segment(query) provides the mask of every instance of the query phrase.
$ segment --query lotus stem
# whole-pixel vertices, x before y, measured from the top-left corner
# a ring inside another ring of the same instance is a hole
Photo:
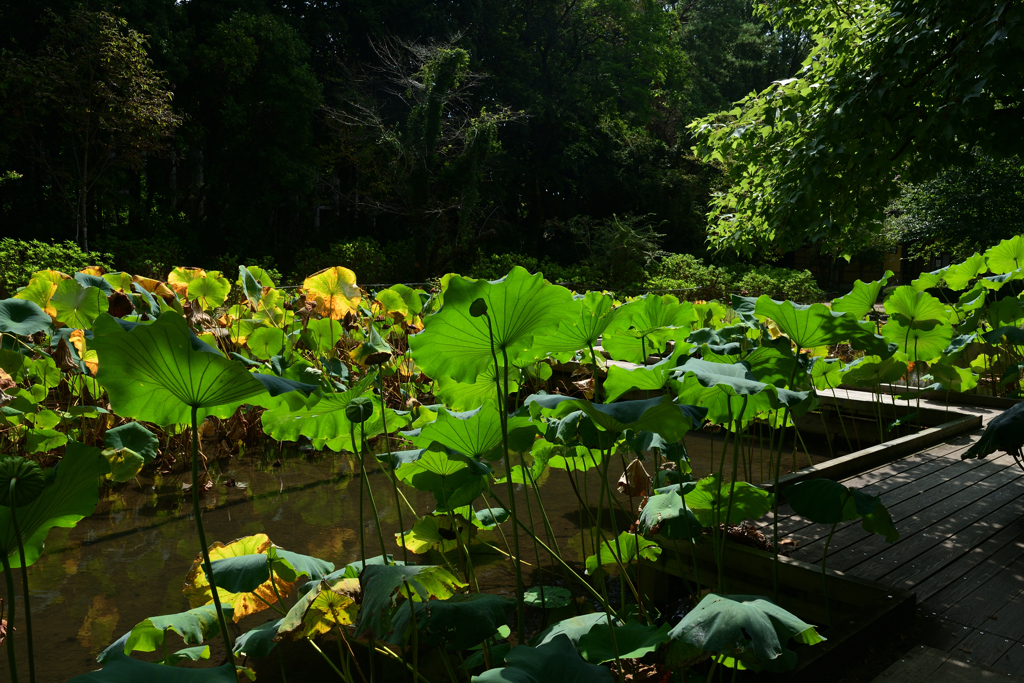
[[[22,577],[26,627],[26,639],[28,651],[29,677],[31,683],[35,683],[34,652],[29,590],[28,573],[23,541],[18,524],[15,500],[15,493],[17,478],[12,478],[9,485],[9,494],[11,518],[18,549]]]
[[[344,673],[332,662],[326,653],[317,645],[313,639],[308,639],[313,648],[318,652],[328,665],[338,676],[342,681],[346,681],[346,683],[351,683],[351,679],[346,677]]]
[[[365,532],[363,512],[363,475],[361,443],[358,446],[355,438],[355,424],[350,421],[350,435],[353,451],[359,467],[359,491],[358,512],[360,559],[365,569],[366,556],[365,547]]]
[[[494,341],[493,328],[489,313],[485,312],[483,317],[487,320],[492,359],[495,367],[495,377],[503,450],[503,455],[506,473],[506,481],[511,515],[518,523],[516,502],[514,496],[515,492],[512,480],[512,468],[508,445],[507,402],[508,380],[508,361],[507,352],[502,348],[503,361],[505,361],[504,372],[500,372]],[[521,567],[519,562],[520,554],[518,526],[513,524],[513,544],[515,556],[514,571],[516,582],[517,622],[517,642],[525,644],[524,587]],[[501,375],[504,374],[504,391],[502,390]]]
[[[202,520],[202,514],[199,496],[199,456],[197,414],[197,406],[192,406],[191,411],[192,433],[192,501],[194,515],[201,548],[205,571],[210,587],[212,597],[225,644],[227,657],[234,671],[236,667],[233,651],[233,647],[212,571],[212,566]]]
[[[360,423],[360,434],[361,438],[360,451],[358,458],[360,466],[360,476],[365,482],[368,497],[373,515],[381,550],[383,562],[387,563],[387,550],[383,536],[380,519],[368,477],[366,475],[363,462],[363,451],[368,449],[368,445],[366,441],[364,423]]]
[[[8,604],[7,613],[7,621],[9,628],[6,638],[8,658],[8,666],[11,676],[12,683],[18,683],[18,676],[16,662],[16,654],[14,646],[13,629],[15,614],[15,597],[14,582],[12,573],[6,550],[0,552],[0,561],[2,561],[3,570],[7,589]]]
[[[390,437],[386,421],[386,413],[387,407],[384,399],[383,380],[382,376],[378,372],[378,387],[381,395],[382,409],[382,425],[384,432],[385,445],[388,457],[388,474],[392,484],[398,520],[399,528],[404,532],[405,528],[401,511],[401,504],[399,500],[400,492],[397,483],[397,478],[394,472],[394,464],[392,461],[392,452],[390,444]],[[403,561],[408,565],[408,551],[404,544],[402,544]]]

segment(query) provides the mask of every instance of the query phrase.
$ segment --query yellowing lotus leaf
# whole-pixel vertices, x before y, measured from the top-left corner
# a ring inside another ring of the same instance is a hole
[[[234,610],[232,618],[236,623],[246,616],[257,613],[276,603],[278,598],[269,579],[250,593],[231,593],[218,586],[218,594],[221,603],[231,604]],[[268,536],[261,533],[232,541],[227,544],[216,542],[209,547],[210,562],[239,556],[266,553],[272,544]],[[201,554],[196,558],[186,579],[183,591],[192,608],[212,603],[213,599],[208,580],[202,566],[203,559]],[[289,595],[295,584],[274,576],[278,591],[282,596]]]
[[[345,626],[353,624],[359,611],[359,605],[355,599],[360,593],[360,583],[358,578],[331,580],[323,579],[294,605],[282,621],[278,631],[278,638],[287,639],[311,638],[328,632],[337,626]]]
[[[316,314],[338,320],[343,318],[345,314],[351,311],[356,311],[361,298],[361,293],[356,283],[356,277],[354,272],[346,268],[338,266],[322,270],[307,278],[303,284],[303,291],[308,299],[316,301]]]
[[[42,270],[34,273],[27,286],[14,295],[15,298],[34,302],[55,320],[58,312],[50,302],[53,295],[56,291],[60,282],[70,278],[66,274],[53,270]]]
[[[85,334],[84,330],[76,329],[69,336],[69,340],[75,348],[78,354],[85,364],[94,377],[98,369],[98,356],[96,351],[87,349]]]
[[[88,266],[77,272],[98,277],[102,277],[106,273],[106,269],[102,266],[96,265]]]
[[[201,268],[175,267],[169,274],[167,280],[168,285],[180,296],[186,296],[188,291],[189,284],[196,279],[207,275],[206,271]]]
[[[161,281],[136,275],[132,279],[134,283],[138,284],[141,288],[150,293],[169,301],[175,299],[175,294],[166,284]]]

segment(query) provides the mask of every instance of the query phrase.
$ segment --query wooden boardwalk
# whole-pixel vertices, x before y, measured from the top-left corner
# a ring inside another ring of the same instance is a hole
[[[893,545],[863,530],[858,521],[839,526],[829,547],[827,567],[917,593],[919,622],[915,629],[915,644],[933,648],[961,661],[990,667],[1003,675],[1024,675],[1024,475],[1008,454],[994,454],[983,460],[960,460],[960,454],[981,435],[981,430],[895,461],[846,480],[846,484],[880,496],[890,512],[902,537]],[[829,527],[810,523],[785,506],[780,509],[780,535],[799,542],[791,557],[819,565]],[[1000,413],[1000,409],[955,406],[956,411],[982,415],[984,423]]]

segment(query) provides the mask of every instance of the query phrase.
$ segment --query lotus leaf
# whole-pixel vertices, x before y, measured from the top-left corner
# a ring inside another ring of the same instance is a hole
[[[855,318],[860,319],[873,309],[879,294],[882,289],[893,275],[892,271],[886,270],[881,278],[866,284],[859,279],[854,282],[852,291],[848,294],[833,301],[832,310],[839,312],[848,312]]]
[[[29,336],[50,329],[52,320],[39,305],[31,301],[15,298],[0,301],[0,333],[4,333],[22,336]]]
[[[474,528],[468,521],[455,516],[454,528],[451,517],[444,515],[438,516],[426,515],[415,523],[411,530],[406,532],[399,532],[395,534],[397,542],[415,554],[423,554],[432,549],[436,549],[443,553],[457,548],[460,542],[465,545],[469,543]]]
[[[102,669],[72,678],[67,683],[134,683],[142,680],[148,683],[237,683],[238,679],[233,665],[229,663],[213,668],[200,669],[182,668],[137,660],[117,651],[118,646],[122,646],[130,634],[126,634],[110,647]]]
[[[644,354],[661,353],[669,339],[685,339],[690,333],[690,327],[696,318],[692,305],[687,302],[680,302],[673,295],[660,296],[649,294],[617,309],[614,319],[606,328],[601,344],[615,359],[642,364],[647,362]]]
[[[117,450],[128,449],[140,455],[147,463],[155,459],[158,453],[159,441],[156,435],[137,422],[132,422],[106,431],[104,437],[104,445],[108,448]]]
[[[443,600],[432,600],[415,604],[416,622],[420,634],[429,633],[441,635],[456,650],[468,649],[497,634],[507,620],[507,614],[516,608],[516,600],[483,592],[467,595],[457,594]],[[390,640],[397,644],[403,643],[405,634],[412,620],[408,606],[396,610],[393,620],[394,632]]]
[[[210,271],[190,281],[187,286],[187,296],[194,303],[198,303],[201,308],[208,311],[215,309],[223,305],[230,293],[231,285],[229,280],[216,271]]]
[[[572,445],[564,446],[552,444],[547,441],[538,441],[534,451],[535,456],[542,454],[547,465],[556,469],[567,470],[571,472],[582,472],[599,466],[603,460],[602,452],[598,449],[590,449],[582,445]]]
[[[880,534],[890,543],[895,542],[899,537],[890,515],[878,496],[872,496],[852,487],[847,487],[837,482],[826,479],[812,479],[796,483],[784,489],[783,495],[796,513],[816,523],[832,524],[861,519],[863,528],[870,533]]]
[[[233,619],[236,623],[246,616],[266,609],[277,602],[277,597],[270,581],[268,571],[266,581],[250,591],[235,593],[218,585],[218,594],[222,603],[230,604],[233,609]],[[264,533],[235,540],[226,545],[220,542],[213,543],[209,549],[211,564],[221,560],[265,553],[272,546],[269,539]],[[203,558],[201,554],[196,557],[186,580],[183,592],[193,608],[213,603],[209,581],[203,568]],[[275,575],[275,582],[281,595],[288,595],[295,584]],[[267,563],[266,556],[262,554],[264,567]]]
[[[92,514],[99,500],[98,479],[109,471],[109,465],[99,449],[87,446],[78,442],[70,442],[50,484],[44,488],[39,497],[17,511],[18,523],[22,535],[27,565],[32,565],[40,556],[45,538],[52,527],[73,527],[81,519]],[[21,566],[9,507],[0,506],[0,551],[7,554],[12,567]],[[46,476],[55,472],[51,469]]]
[[[796,667],[797,655],[784,647],[790,637],[810,646],[824,640],[813,627],[761,596],[736,595],[724,596],[710,593],[670,631],[669,637],[680,640],[695,649],[725,655],[724,665],[755,670],[786,671]]]
[[[730,524],[738,524],[747,519],[758,519],[772,508],[772,498],[768,492],[746,482],[739,481],[730,483],[720,482],[718,474],[713,474],[698,481],[692,489],[682,489],[685,502],[699,522],[706,527],[713,526],[716,522]],[[659,494],[666,490],[660,489]]]
[[[656,432],[668,441],[678,441],[691,429],[701,424],[706,414],[705,409],[687,405],[676,405],[668,395],[645,400],[621,401],[609,404],[596,404],[584,399],[576,399],[564,396],[536,394],[526,398],[525,404],[535,418],[545,412],[553,417],[560,418],[578,410],[584,411],[601,428],[610,432],[620,432],[630,429]]]
[[[998,244],[988,249],[985,255],[988,268],[997,275],[1005,274],[1020,269],[1024,264],[1024,237],[1017,235],[1011,238],[1002,241]]]
[[[873,387],[883,383],[892,383],[904,376],[908,367],[905,357],[901,355],[882,360],[879,356],[867,356],[848,365],[844,377],[844,383],[857,387]]]
[[[422,448],[428,447],[434,442],[469,457],[477,459],[485,458],[492,460],[502,457],[500,450],[502,439],[500,416],[498,410],[493,403],[488,403],[475,410],[463,413],[451,413],[442,409],[437,411],[437,419],[423,427],[418,436],[410,438],[414,444]],[[529,440],[531,444],[537,430],[526,416],[509,417],[508,426],[508,434],[520,429],[530,432]]]
[[[963,291],[971,281],[979,276],[987,270],[986,258],[980,254],[976,253],[961,263],[949,266],[945,274],[944,278],[948,287],[955,291]]]
[[[799,371],[798,364],[800,360],[793,354],[790,342],[787,337],[780,337],[776,340],[764,339],[761,345],[750,353],[744,361],[753,377],[760,382],[773,385],[777,387],[794,389],[801,384],[800,380],[803,373]]]
[[[375,365],[380,365],[389,361],[394,354],[394,350],[380,335],[375,326],[371,322],[366,340],[353,350],[351,356],[352,360],[362,366]]]
[[[550,609],[557,609],[570,605],[572,600],[572,595],[570,591],[562,587],[556,586],[552,586],[536,585],[524,591],[524,603],[529,606]]]
[[[506,667],[491,669],[478,676],[472,677],[472,683],[610,683],[615,680],[609,669],[585,662],[579,655],[568,637],[560,635],[537,647],[531,647],[522,645],[514,647],[505,658]]]
[[[1003,274],[987,276],[980,279],[979,284],[983,287],[989,290],[995,291],[999,290],[1008,283],[1024,278],[1024,268],[1017,269]]]
[[[906,354],[911,361],[929,361],[938,357],[949,344],[952,336],[952,328],[948,323],[948,312],[943,304],[926,292],[917,292],[912,287],[904,286],[896,289],[886,301],[885,308],[891,319],[882,327],[885,338],[897,345],[900,351]]]
[[[911,282],[911,286],[917,291],[923,291],[937,286],[943,279],[948,269],[948,267],[929,272],[921,273],[919,277]]]
[[[286,335],[283,330],[272,327],[259,327],[247,336],[246,344],[256,358],[263,359],[268,359],[275,355],[279,355],[286,349]]]
[[[978,383],[979,377],[970,368],[962,368],[950,365],[938,364],[933,364],[929,369],[932,376],[941,383],[943,389],[961,392],[968,391],[976,387]]]
[[[706,410],[709,419],[715,422],[728,424],[733,421],[747,421],[759,412],[786,406],[795,411],[798,415],[811,407],[809,392],[797,392],[756,381],[746,365],[742,363],[730,364],[715,363],[699,359],[690,359],[672,373],[670,384],[677,393],[681,402],[700,406]]]
[[[277,632],[277,639],[288,639],[311,638],[328,632],[337,626],[351,625],[356,619],[361,607],[356,602],[360,589],[359,579],[341,578],[330,580],[324,578],[317,582],[314,588],[305,593],[288,612],[279,625]]]
[[[325,395],[307,408],[298,409],[285,405],[266,411],[261,418],[265,433],[279,441],[297,441],[301,435],[336,451],[355,452],[358,446],[351,441],[351,423],[346,416],[345,411],[349,403],[356,397],[365,395],[375,376],[371,374],[343,393]],[[383,432],[382,406],[379,397],[373,396],[372,401],[374,409],[372,417],[355,430],[358,441],[360,429],[365,430],[367,439]],[[401,422],[392,410],[388,409],[387,421],[389,425],[397,425]]]
[[[356,276],[351,270],[339,266],[325,269],[316,273],[305,279],[303,283],[303,292],[306,296],[307,300],[316,302],[316,313],[321,316],[328,317],[335,320],[341,320],[348,312],[357,312],[359,303],[361,299],[361,293],[356,283]]]
[[[376,294],[375,299],[382,307],[387,314],[397,315],[399,320],[411,320],[422,313],[423,302],[419,291],[402,284],[396,284]]]
[[[117,292],[128,293],[132,293],[132,276],[125,272],[113,272],[109,273],[104,273],[100,276],[106,281],[112,291]]]
[[[52,296],[60,282],[69,279],[69,275],[53,270],[44,270],[33,273],[28,285],[15,294],[14,299],[30,301],[36,304],[52,318],[56,318],[56,312],[50,302]]]
[[[659,533],[669,539],[696,539],[702,532],[703,526],[694,513],[687,505],[684,497],[680,492],[684,494],[693,490],[696,485],[693,481],[656,490],[656,495],[649,497],[644,505],[639,518],[639,527],[644,534]]]
[[[242,402],[254,403],[268,395],[263,385],[240,365],[219,355],[196,350],[184,318],[176,313],[167,311],[151,325],[138,326],[128,332],[112,317],[104,315],[97,319],[93,344],[99,355],[100,365],[97,379],[107,391],[116,414],[162,425],[189,423],[191,408],[197,408],[197,419],[202,420],[208,415],[228,418]]]
[[[436,380],[433,394],[454,411],[470,411],[488,404],[498,405],[498,401],[495,380],[495,370],[494,366],[488,366],[479,374],[473,382],[459,382],[448,377],[442,377]],[[515,379],[519,372],[510,373],[509,384],[509,393],[518,392],[520,383]]]
[[[787,301],[776,301],[765,295],[757,299],[755,311],[757,315],[767,316],[801,349],[806,349],[846,342],[850,343],[854,348],[881,355],[886,352],[887,346],[884,340],[873,333],[874,324],[859,321],[852,314],[832,311],[823,304],[800,305]]]
[[[215,637],[220,630],[215,608],[212,604],[184,612],[148,618],[138,624],[130,631],[126,640],[122,639],[102,652],[97,658],[98,663],[106,664],[111,655],[117,653],[129,655],[134,651],[151,652],[164,650],[168,630],[174,631],[189,645],[197,645],[208,639]],[[230,605],[223,605],[224,610],[230,610]],[[120,648],[116,646],[123,643]],[[174,662],[164,662],[170,664]]]
[[[471,504],[484,488],[485,484],[484,476],[490,472],[488,465],[436,450],[424,450],[416,461],[403,465],[396,470],[397,477],[419,490],[432,492],[435,497],[439,510],[445,511],[452,510]]]
[[[335,347],[344,336],[342,325],[339,321],[328,318],[323,318],[316,320],[310,320],[305,331],[302,335],[303,343],[312,351],[317,354],[326,354],[330,356],[334,354]]]
[[[630,621],[622,625],[610,629],[605,625],[597,625],[579,640],[578,649],[583,658],[593,664],[599,664],[619,659],[638,659],[655,650],[662,644],[670,640],[669,631],[672,627],[667,623],[660,626],[642,624],[637,621]]]
[[[64,445],[68,441],[68,437],[63,433],[53,429],[30,429],[26,434],[25,452],[30,454],[39,453],[44,453]]]
[[[168,275],[167,279],[167,283],[174,292],[180,296],[187,296],[188,292],[188,288],[192,281],[206,276],[206,271],[201,268],[179,267],[174,267]]]
[[[842,384],[846,373],[852,368],[844,364],[838,359],[816,358],[812,366],[810,376],[812,382],[817,390],[835,389]]]
[[[594,575],[600,567],[618,563],[624,566],[638,558],[655,562],[662,552],[657,543],[638,535],[624,531],[615,539],[605,541],[601,544],[599,553],[586,558],[585,565],[588,575]]]
[[[425,330],[408,338],[415,362],[430,378],[449,377],[460,382],[472,383],[488,366],[494,365],[489,327],[493,330],[495,352],[500,363],[506,354],[510,363],[522,354],[534,355],[534,337],[556,330],[559,322],[572,314],[572,295],[564,288],[547,283],[540,274],[532,275],[518,265],[503,279],[491,282],[454,276],[449,279],[444,295],[444,303],[440,310],[424,319]],[[488,315],[475,317],[469,313],[470,306],[477,298],[486,301]]]
[[[608,327],[621,309],[613,309],[614,299],[609,295],[590,290],[584,297],[574,297],[571,310],[567,308],[564,319],[559,322],[557,329],[536,339],[536,346],[547,351],[549,356],[568,360],[578,350],[596,346]]]
[[[1016,323],[1024,317],[1024,312],[1018,299],[1012,296],[1005,296],[988,306],[988,321],[993,327],[1008,326],[1012,326],[1016,327]]]
[[[242,634],[235,640],[234,649],[234,654],[255,658],[267,657],[277,644],[277,634],[284,619],[278,619],[266,622]]]
[[[406,566],[396,564],[382,565],[368,564],[362,571],[360,578],[363,598],[356,628],[356,637],[371,631],[376,637],[384,637],[392,631],[392,609],[399,594],[414,601],[425,601],[431,598],[444,600],[454,595],[456,591],[466,585],[442,567],[426,565]]]
[[[610,365],[607,372],[607,377],[602,385],[605,392],[605,401],[611,403],[626,393],[633,390],[654,391],[662,389],[667,382],[669,373],[677,366],[681,358],[692,351],[694,345],[687,343],[676,343],[671,354],[655,364],[628,369],[618,365]]]

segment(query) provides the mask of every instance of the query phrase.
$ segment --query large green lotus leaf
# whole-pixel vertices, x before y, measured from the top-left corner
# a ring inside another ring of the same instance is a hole
[[[273,356],[281,354],[286,349],[287,339],[284,330],[272,327],[261,327],[256,329],[247,337],[246,344],[255,357],[261,359],[269,359]]]
[[[108,448],[117,450],[128,449],[140,455],[146,463],[150,462],[155,459],[158,453],[159,443],[158,437],[138,422],[132,422],[115,428],[107,430],[104,436],[104,445]]]
[[[210,415],[229,417],[242,402],[256,403],[268,394],[263,385],[240,364],[213,353],[198,351],[194,348],[187,324],[180,314],[169,311],[160,316],[153,324],[136,326],[129,333],[113,318],[105,314],[97,318],[92,345],[99,354],[98,382],[107,390],[113,410],[119,415],[162,425],[190,423],[192,407],[198,408],[198,420]]]
[[[831,524],[861,519],[863,528],[870,533],[877,533],[885,537],[888,542],[895,542],[899,537],[890,515],[878,496],[872,496],[852,487],[847,487],[837,482],[826,479],[811,479],[794,484],[784,489],[783,495],[796,513],[816,523]]]
[[[534,418],[544,413],[556,418],[562,418],[578,410],[583,412],[604,430],[611,432],[621,432],[627,429],[641,430],[658,433],[668,441],[678,441],[691,429],[701,424],[706,414],[704,409],[688,405],[676,405],[668,395],[650,399],[598,404],[586,400],[556,395],[535,394],[527,398],[525,404]]]
[[[168,630],[174,631],[189,645],[196,645],[219,634],[220,630],[215,605],[211,604],[179,613],[152,617],[141,622],[132,629],[122,647],[104,650],[96,659],[102,664],[106,662],[112,653],[119,652],[128,656],[134,651],[151,652],[164,650]],[[224,604],[221,608],[230,611],[232,606]]]
[[[73,279],[68,279],[60,282],[50,301],[56,312],[57,321],[75,329],[87,329],[91,327],[98,316],[108,310],[108,299],[102,290],[96,287],[84,287],[77,281]]]
[[[380,365],[389,361],[394,355],[394,350],[384,339],[378,331],[376,325],[371,323],[364,341],[351,352],[350,356],[352,360],[362,366],[375,365]]]
[[[797,368],[798,358],[794,355],[789,339],[785,337],[780,337],[775,340],[765,338],[760,346],[752,351],[744,360],[751,374],[757,381],[786,389],[792,379],[798,378],[801,373]]]
[[[423,450],[415,461],[404,464],[396,470],[397,477],[420,491],[433,493],[439,509],[444,511],[451,510],[471,504],[485,487],[485,475],[490,473],[490,468],[485,464],[457,455],[450,455],[442,450]]]
[[[277,637],[291,640],[301,638],[313,638],[340,626],[347,626],[353,624],[361,608],[355,601],[359,591],[359,580],[352,578],[322,578],[293,605],[280,624]]]
[[[856,387],[872,387],[885,383],[895,382],[906,374],[908,366],[905,356],[901,354],[883,360],[878,356],[866,356],[848,365],[843,380],[845,384]]]
[[[621,309],[613,309],[614,299],[609,295],[590,290],[584,297],[574,297],[571,310],[567,310],[564,319],[559,322],[557,330],[552,333],[537,337],[535,347],[547,352],[549,356],[564,359],[571,358],[576,351],[597,345],[600,338]]]
[[[487,366],[476,378],[473,382],[459,382],[449,377],[442,377],[436,380],[434,387],[434,396],[454,411],[468,411],[476,409],[488,404],[498,405],[498,399],[495,380],[495,367]],[[515,392],[519,390],[518,378],[520,373],[518,368],[509,372],[509,393]]]
[[[355,448],[351,438],[351,423],[346,414],[346,408],[353,399],[366,394],[375,376],[371,374],[343,393],[325,395],[309,407],[299,408],[289,405],[281,405],[262,414],[263,431],[277,441],[297,441],[300,436],[305,436],[317,443],[322,443],[333,450],[354,452]],[[378,396],[372,395],[371,400],[373,411],[370,419],[355,427],[355,437],[358,443],[361,429],[365,430],[367,439],[383,432],[382,405]],[[388,408],[387,419],[389,427],[396,428],[402,423],[395,412]]]
[[[690,359],[672,373],[670,383],[682,402],[707,408],[708,418],[717,423],[727,423],[732,420],[747,420],[754,414],[763,410],[787,407],[796,412],[804,412],[812,407],[808,399],[812,396],[807,392],[795,392],[757,381],[744,363],[726,364],[709,362],[701,359]]]
[[[694,346],[689,343],[676,343],[672,353],[667,357],[650,366],[641,366],[629,369],[616,365],[609,365],[607,377],[602,384],[605,395],[605,401],[611,403],[627,392],[635,390],[656,391],[664,388],[667,382],[669,372],[677,366],[681,357],[690,353]]]
[[[854,283],[852,291],[848,294],[832,301],[832,311],[849,313],[859,320],[872,310],[882,289],[893,275],[892,271],[886,270],[883,276],[879,279],[871,282],[865,283],[858,279]]]
[[[923,292],[928,289],[935,287],[938,283],[942,281],[948,269],[948,267],[933,271],[921,273],[919,277],[911,282],[911,286],[917,291]]]
[[[488,403],[481,407],[464,413],[451,413],[446,410],[438,410],[437,419],[423,427],[419,435],[409,439],[418,447],[426,448],[435,442],[468,457],[494,459],[501,458],[500,448],[502,441],[500,413],[493,403]],[[508,433],[524,428],[532,432],[530,442],[536,433],[536,426],[526,416],[515,416],[508,419]]]
[[[459,547],[460,542],[467,545],[472,538],[475,528],[467,520],[456,517],[454,523],[449,515],[441,514],[439,515],[426,515],[416,522],[411,530],[395,533],[396,542],[416,554],[423,554],[435,548],[444,554]],[[459,512],[465,511],[470,514],[471,506],[459,508]]]
[[[738,595],[722,596],[711,592],[668,633],[671,638],[680,640],[696,649],[725,655],[728,659],[725,664],[735,666],[737,661],[747,668],[757,671],[763,668],[785,671],[794,668],[797,662],[796,654],[784,647],[790,637],[811,646],[824,640],[813,627],[761,596]]]
[[[425,330],[408,338],[415,363],[431,378],[450,377],[461,382],[473,382],[489,364],[494,364],[488,318],[493,329],[495,351],[499,361],[506,352],[510,362],[520,355],[532,351],[535,336],[556,330],[560,321],[572,315],[572,297],[567,289],[547,283],[540,274],[532,275],[517,265],[505,278],[491,282],[454,276],[449,280],[441,310],[424,318]],[[477,299],[483,299],[487,307],[488,316],[472,317],[469,306]]]
[[[988,268],[997,275],[1005,274],[1024,267],[1024,236],[1016,235],[988,249],[985,254]]]
[[[465,585],[443,567],[427,565],[409,566],[394,564],[368,565],[363,568],[359,578],[362,588],[362,601],[356,628],[357,637],[369,632],[382,639],[392,631],[392,609],[399,594],[414,601],[425,601],[433,598],[443,600],[449,598]],[[405,609],[410,609],[404,601],[401,606]]]
[[[27,565],[33,564],[41,555],[44,541],[50,529],[54,527],[73,527],[79,520],[92,514],[99,500],[99,478],[109,472],[109,464],[99,448],[90,447],[78,442],[70,442],[56,471],[54,479],[32,503],[18,508],[17,517],[23,540]],[[0,506],[0,551],[7,554],[13,568],[21,565],[9,507]]]
[[[873,333],[873,323],[858,321],[856,317],[848,313],[834,312],[823,304],[800,305],[787,301],[776,301],[765,295],[757,299],[755,311],[757,315],[762,315],[772,319],[785,334],[801,349],[811,348],[849,342],[854,348],[881,355],[885,353],[887,346],[883,340]]]
[[[396,313],[401,315],[403,319],[410,319],[420,314],[423,307],[423,300],[420,296],[420,290],[416,290],[402,284],[397,284],[376,293],[375,300],[381,304],[387,313]]]
[[[987,276],[979,279],[978,284],[987,289],[993,291],[999,291],[1005,284],[1024,278],[1024,268],[1018,268],[1018,269],[1002,274]]]
[[[535,459],[542,458],[546,465],[556,469],[567,470],[571,472],[580,471],[586,471],[598,467],[603,461],[602,451],[595,449],[590,449],[582,445],[557,445],[544,440],[539,440],[531,453]]]
[[[29,336],[39,332],[49,330],[52,323],[52,320],[39,305],[31,301],[15,298],[0,301],[0,332],[22,336]]]
[[[738,524],[747,519],[758,519],[771,509],[772,499],[768,492],[746,482],[722,483],[716,473],[698,481],[692,489],[681,488],[685,502],[703,526],[713,526],[716,521],[729,524]]]
[[[60,282],[70,278],[66,274],[53,270],[45,270],[33,273],[28,285],[20,290],[14,295],[14,299],[26,300],[35,303],[49,315],[55,318],[56,312],[49,301]]]
[[[605,628],[611,623],[616,626],[622,625],[621,621],[604,612],[596,612],[567,618],[549,626],[541,631],[530,640],[530,645],[535,646],[543,645],[564,634],[574,646],[592,629],[598,626]]]
[[[287,405],[293,410],[298,410],[312,406],[320,399],[321,387],[316,385],[303,383],[295,380],[262,373],[252,373],[254,377],[266,388],[268,395],[260,398],[259,405],[269,409],[276,408],[282,405]]]
[[[965,392],[975,388],[978,384],[979,379],[979,375],[975,374],[970,368],[961,368],[953,365],[937,364],[933,364],[929,369],[930,374],[939,382],[944,390],[950,391]]]
[[[344,330],[340,321],[329,318],[324,318],[316,320],[310,320],[305,331],[302,335],[302,339],[307,348],[319,355],[324,354],[333,354],[336,345],[344,336]]]
[[[1016,297],[1010,296],[1005,296],[988,306],[988,321],[993,327],[997,327],[1007,325],[1013,325],[1024,317],[1024,310],[1022,310],[1020,301]]]
[[[662,353],[667,339],[685,339],[690,333],[690,328],[696,317],[692,305],[687,302],[680,302],[673,295],[660,296],[649,294],[617,309],[614,319],[606,328],[601,345],[614,359],[641,364],[647,362],[644,353]]]
[[[123,272],[116,272],[104,273],[101,277],[108,285],[111,292],[122,292],[127,294],[131,294],[133,290],[132,285],[132,275],[122,271]]]
[[[642,624],[637,621],[630,621],[621,626],[613,627],[614,633],[605,625],[596,626],[579,640],[578,649],[583,658],[595,665],[619,659],[638,659],[649,653],[654,652],[661,644],[670,640],[669,633],[671,626],[666,623],[660,626]]]
[[[647,499],[639,518],[640,530],[645,534],[659,533],[670,539],[693,539],[699,537],[704,527],[693,512],[686,504],[683,494],[693,490],[696,485],[695,481],[679,485],[675,485],[656,490],[656,494]]]
[[[64,445],[68,440],[67,435],[54,429],[30,429],[26,434],[25,452],[30,454],[39,453],[44,453]]]
[[[503,668],[494,668],[472,678],[472,683],[610,683],[616,679],[608,668],[588,663],[581,658],[569,638],[564,635],[560,635],[537,647],[521,645],[514,647],[505,658],[507,666]]]
[[[235,641],[233,649],[235,654],[254,658],[267,657],[277,644],[277,633],[284,619],[278,619],[266,622],[240,635]]]
[[[223,305],[230,293],[231,285],[229,280],[216,271],[209,271],[204,274],[191,280],[187,286],[187,294],[189,299],[199,304],[202,309],[209,311]]]
[[[965,289],[971,281],[985,272],[987,268],[986,259],[983,255],[976,253],[961,263],[949,266],[945,274],[944,278],[948,287],[955,291],[961,291]]]
[[[840,359],[816,358],[811,368],[810,379],[817,390],[833,390],[839,387],[843,382],[846,374],[853,366],[844,364]]]
[[[602,542],[599,553],[586,558],[585,565],[588,575],[594,575],[600,567],[619,564],[626,566],[635,559],[640,558],[652,562],[657,560],[661,553],[661,549],[657,543],[641,536],[624,530],[617,538]]]
[[[906,326],[921,327],[929,327],[948,323],[949,313],[944,305],[935,297],[925,292],[919,292],[909,286],[902,286],[893,291],[885,301],[885,310],[891,317],[895,317],[899,323]]]
[[[237,683],[238,679],[232,664],[228,663],[214,668],[196,669],[171,666],[141,661],[130,657],[117,650],[130,635],[126,634],[110,647],[102,669],[71,678],[67,683],[138,683],[142,681],[149,683]]]
[[[882,328],[882,332],[886,339],[896,344],[900,352],[913,362],[922,361],[928,362],[940,357],[943,352],[950,344],[952,338],[953,330],[951,326],[943,324],[936,324],[930,327],[921,327],[905,326],[891,318]]]
[[[500,627],[506,625],[508,613],[517,608],[515,599],[487,593],[457,594],[443,600],[433,600],[415,604],[416,624],[420,632],[439,634],[457,650],[468,649],[497,634]],[[395,635],[403,635],[412,619],[407,606],[396,611],[394,621]]]
[[[248,267],[239,265],[239,277],[236,283],[240,286],[244,295],[254,308],[258,306],[263,296],[263,288],[266,287],[272,288],[276,286],[273,281],[263,269],[257,266],[252,266]]]

